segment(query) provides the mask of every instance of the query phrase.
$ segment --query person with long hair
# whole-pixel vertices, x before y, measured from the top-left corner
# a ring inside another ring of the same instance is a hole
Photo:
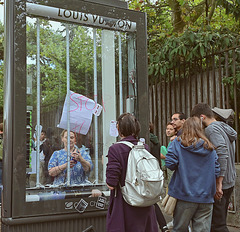
[[[219,164],[217,161],[218,158],[214,147],[206,137],[201,126],[201,122],[199,118],[195,117],[189,117],[184,123],[182,129],[182,134],[174,140],[169,147],[165,162],[167,168],[175,171],[170,182],[169,187],[168,194],[177,199],[176,207],[173,216],[173,232],[183,232],[188,231],[188,226],[191,220],[193,232],[209,232],[211,227],[211,221],[214,198],[216,191],[216,179],[220,172]]]
[[[124,186],[126,174],[128,158],[130,149],[127,145],[120,143],[114,143],[109,149],[107,157],[108,157],[108,162],[106,172],[106,182],[108,186],[111,191],[110,199],[110,203],[108,208],[107,221],[107,232],[151,232],[158,232],[158,227],[156,218],[154,210],[154,206],[142,207],[136,207],[132,206],[125,202],[122,195],[121,191],[120,186]],[[117,120],[117,127],[121,141],[127,141],[132,143],[136,145],[138,142],[138,137],[140,130],[140,124],[136,118],[132,114],[128,113],[123,113]],[[148,147],[145,143],[145,148],[148,149]]]

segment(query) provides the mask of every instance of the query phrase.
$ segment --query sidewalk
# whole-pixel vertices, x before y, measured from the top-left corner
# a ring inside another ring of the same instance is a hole
[[[239,232],[240,230],[240,228],[233,227],[231,226],[232,227],[228,226],[229,232]]]
[[[240,232],[240,228],[234,227],[232,226],[228,226],[229,232]],[[172,229],[169,230],[172,231]],[[168,222],[168,221],[167,220],[167,222]]]
[[[240,228],[239,227],[237,228],[238,227],[228,226],[229,232],[240,232]],[[167,223],[171,221],[172,219],[172,217],[168,215],[164,214],[164,211],[161,209],[163,213],[166,221]],[[172,231],[171,228],[170,231]]]

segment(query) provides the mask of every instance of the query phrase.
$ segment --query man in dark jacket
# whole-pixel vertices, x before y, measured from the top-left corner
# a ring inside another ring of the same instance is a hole
[[[231,127],[225,123],[216,120],[212,111],[209,105],[202,103],[198,103],[193,109],[190,116],[196,116],[201,118],[202,123],[205,127],[205,133],[208,138],[215,147],[218,157],[218,161],[220,165],[220,175],[217,179],[216,186],[216,190],[215,201],[213,211],[212,221],[211,232],[227,232],[229,231],[226,224],[227,213],[229,201],[232,192],[235,184],[236,173],[235,166],[235,142],[237,138],[237,132]]]

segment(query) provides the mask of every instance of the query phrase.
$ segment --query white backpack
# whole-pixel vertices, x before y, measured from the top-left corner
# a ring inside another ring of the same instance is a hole
[[[150,153],[146,150],[142,142],[138,142],[137,146],[129,142],[125,141],[121,141],[117,143],[123,143],[131,148],[128,159],[127,169],[126,173],[125,186],[121,187],[122,194],[125,201],[129,204],[133,206],[144,207],[149,206],[154,204],[160,200],[159,198],[161,193],[164,179],[162,170],[160,168],[159,161]]]

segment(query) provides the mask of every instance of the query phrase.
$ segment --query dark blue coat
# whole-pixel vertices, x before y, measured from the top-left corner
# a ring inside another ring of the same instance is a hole
[[[219,164],[217,161],[218,158],[215,150],[208,150],[203,147],[203,140],[201,140],[195,145],[197,146],[192,145],[187,147],[183,146],[178,139],[174,139],[168,148],[168,152],[165,161],[166,167],[173,171],[175,171],[171,179],[169,186],[168,194],[173,197],[181,200],[189,202],[202,203],[214,203],[214,196],[216,192],[216,178],[220,172]]]
[[[110,203],[107,216],[107,232],[158,232],[158,227],[155,214],[154,208],[153,206],[145,207],[134,207],[126,203],[123,198],[119,185],[124,186],[128,157],[130,149],[127,145],[118,143],[120,144],[114,144],[109,148],[108,155],[108,161],[106,173],[106,181],[109,186],[115,187],[115,190],[111,190]],[[123,141],[128,141],[137,144],[137,140],[132,136],[130,136],[123,139]]]

